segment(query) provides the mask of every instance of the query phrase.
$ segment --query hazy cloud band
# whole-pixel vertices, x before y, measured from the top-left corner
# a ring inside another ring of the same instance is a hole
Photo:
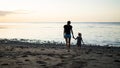
[[[0,16],[6,16],[6,15],[14,13],[13,11],[1,11],[0,9]]]

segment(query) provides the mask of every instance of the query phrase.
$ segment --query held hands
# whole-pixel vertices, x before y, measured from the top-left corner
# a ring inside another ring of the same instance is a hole
[[[73,34],[73,39],[75,39],[74,35]]]

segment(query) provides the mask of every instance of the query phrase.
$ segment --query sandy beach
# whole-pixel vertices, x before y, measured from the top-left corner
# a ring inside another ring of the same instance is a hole
[[[71,46],[71,48],[70,52],[67,52],[66,47],[64,44],[47,44],[39,45],[21,44],[15,44],[17,43],[11,44],[6,44],[1,43],[0,46],[0,68],[120,68],[120,49],[119,47],[97,46],[93,46],[85,45],[80,49],[75,46]]]

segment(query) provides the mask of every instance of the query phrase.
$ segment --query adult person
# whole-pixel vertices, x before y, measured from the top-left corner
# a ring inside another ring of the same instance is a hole
[[[74,37],[72,27],[73,26],[69,24],[71,24],[71,21],[67,21],[67,23],[68,24],[64,25],[64,29],[63,33],[66,43],[66,45],[69,53],[70,49],[71,38],[71,33],[74,39]]]

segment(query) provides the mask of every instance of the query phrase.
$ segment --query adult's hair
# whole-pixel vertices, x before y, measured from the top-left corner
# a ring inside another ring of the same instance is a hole
[[[71,23],[71,21],[67,21],[67,24],[70,25]]]

